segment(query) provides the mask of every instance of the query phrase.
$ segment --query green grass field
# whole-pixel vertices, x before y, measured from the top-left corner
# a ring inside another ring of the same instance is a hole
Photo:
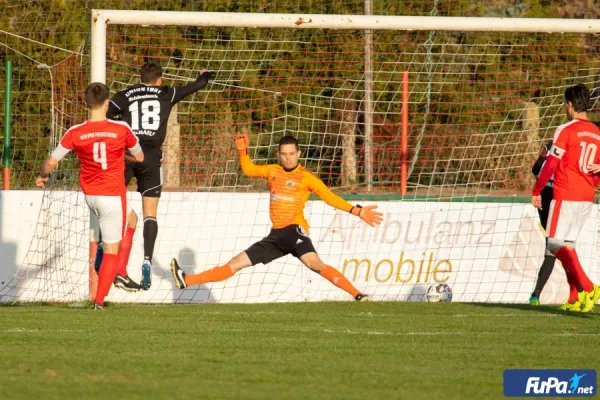
[[[485,399],[502,398],[502,373],[508,368],[600,368],[600,314],[568,314],[544,307],[536,308],[514,305],[399,303],[305,303],[254,305],[111,305],[103,312],[68,306],[0,306],[0,399],[222,399]]]

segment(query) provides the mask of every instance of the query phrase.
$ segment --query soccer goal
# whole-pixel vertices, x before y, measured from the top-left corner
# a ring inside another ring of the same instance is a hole
[[[299,138],[303,164],[351,203],[376,204],[384,211],[384,222],[377,230],[314,199],[308,202],[306,212],[317,251],[327,263],[341,270],[360,290],[379,300],[421,301],[432,283],[448,283],[457,301],[527,302],[544,255],[544,236],[536,213],[529,203],[533,179],[530,171],[542,143],[552,138],[554,128],[565,121],[561,105],[564,88],[575,83],[586,83],[597,100],[600,74],[600,21],[588,20],[218,13],[98,10],[92,12],[91,58],[72,57],[55,76],[55,137],[59,138],[70,123],[84,117],[81,89],[87,79],[105,82],[115,91],[138,82],[137,69],[148,58],[162,62],[166,83],[179,86],[196,78],[201,69],[211,70],[214,78],[206,89],[180,102],[172,113],[164,154],[164,189],[159,208],[159,234],[155,250],[152,289],[135,294],[112,290],[108,300],[150,302],[254,302],[336,300],[349,297],[289,256],[265,266],[246,269],[227,281],[177,292],[168,270],[170,257],[177,257],[185,270],[198,272],[223,263],[268,233],[270,226],[268,214],[269,195],[265,182],[242,176],[232,138],[238,132],[250,133],[250,154],[255,164],[276,163],[277,140],[286,133]],[[2,300],[71,300],[86,297],[90,280],[87,208],[74,183],[75,165],[66,163],[62,171],[73,179],[62,179],[44,194],[39,221],[24,262],[16,276],[0,288]],[[598,223],[594,217],[587,225],[576,248],[591,279],[600,280]],[[563,301],[568,290],[562,268],[556,267],[541,300],[546,303]],[[130,276],[139,280],[142,249],[142,229],[138,229],[129,265]],[[132,208],[141,213],[140,194],[129,192]]]

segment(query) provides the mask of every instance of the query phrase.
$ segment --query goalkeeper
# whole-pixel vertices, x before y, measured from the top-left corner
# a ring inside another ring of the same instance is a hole
[[[348,293],[357,301],[368,301],[368,296],[357,290],[344,275],[334,268],[324,263],[317,254],[308,233],[308,224],[302,212],[311,192],[317,195],[329,205],[357,216],[371,226],[379,225],[382,221],[382,213],[373,210],[378,206],[354,206],[330,191],[322,181],[298,164],[300,153],[297,139],[291,136],[285,136],[279,142],[279,164],[256,166],[247,154],[249,143],[248,135],[244,134],[235,137],[235,144],[238,150],[241,168],[245,175],[267,179],[271,195],[270,200],[270,217],[273,225],[269,235],[236,256],[227,263],[194,275],[185,273],[180,269],[176,259],[171,260],[171,271],[179,290],[193,285],[222,281],[232,276],[241,269],[261,263],[265,264],[289,254],[299,258],[302,263]]]

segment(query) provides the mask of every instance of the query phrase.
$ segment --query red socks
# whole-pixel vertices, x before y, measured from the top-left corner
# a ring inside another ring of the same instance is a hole
[[[189,275],[189,274],[185,276],[185,281],[187,286],[195,285],[200,284],[212,282],[217,282],[225,280],[230,277],[234,275],[233,271],[228,264],[222,266],[218,266],[200,273],[201,274]]]
[[[350,282],[346,277],[337,270],[330,266],[326,266],[319,274],[331,282],[331,283],[340,288],[348,293],[354,298],[360,293]]]
[[[114,254],[108,254],[104,253],[102,261],[98,278],[98,284],[96,294],[95,303],[102,305],[104,305],[104,299],[108,294],[111,286],[115,278],[117,272],[118,266],[118,255]]]
[[[132,246],[133,238],[135,232],[135,228],[127,227],[126,232],[124,237],[120,243],[118,254],[118,269],[117,273],[124,277],[128,276],[127,270],[127,266]]]
[[[569,294],[568,302],[571,303],[575,303],[573,302],[578,301],[578,290],[577,285],[574,280],[572,276],[573,275],[566,271],[566,275],[569,286],[570,291]]]
[[[580,284],[584,291],[590,292],[594,289],[593,284],[590,280],[580,264],[576,251],[572,248],[567,246],[563,246],[557,252],[556,256],[561,262],[568,276],[571,275],[572,281],[575,285]]]

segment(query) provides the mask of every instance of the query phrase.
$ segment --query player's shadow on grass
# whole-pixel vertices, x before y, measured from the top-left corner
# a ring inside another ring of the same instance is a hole
[[[158,264],[153,264],[152,268],[154,275],[162,275],[162,280],[168,280],[172,286],[172,297],[173,303],[190,303],[209,302],[214,303],[217,299],[212,298],[210,290],[204,285],[198,285],[191,288],[181,290],[176,287],[170,268],[170,264],[166,268],[161,266]],[[180,266],[184,272],[191,272],[196,264],[196,256],[194,250],[189,248],[182,248],[176,258]],[[185,294],[184,291],[190,291],[196,293],[200,291],[206,291],[207,295],[206,299],[198,300],[189,299]]]
[[[544,305],[538,306],[533,306],[526,304],[517,304],[495,303],[470,303],[474,307],[480,307],[488,309],[497,308],[508,310],[534,312],[555,315],[567,316],[575,318],[581,318],[585,319],[594,318],[600,318],[600,314],[597,313],[600,309],[600,305],[596,305],[595,311],[588,313],[573,312],[558,310],[559,305],[545,306]]]

